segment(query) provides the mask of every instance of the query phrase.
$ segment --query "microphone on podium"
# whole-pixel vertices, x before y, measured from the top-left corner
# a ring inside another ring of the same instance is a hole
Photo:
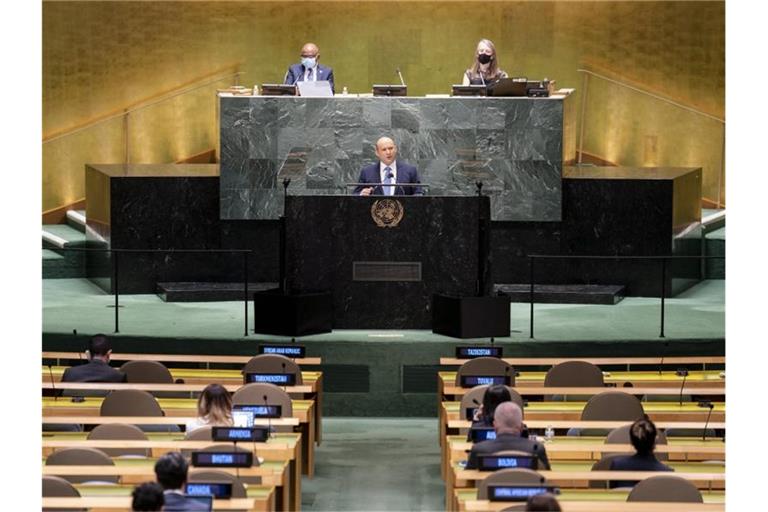
[[[398,75],[401,82],[401,85],[405,86],[406,85],[404,81],[403,76],[401,72],[399,67],[397,68],[396,69],[396,74]]]

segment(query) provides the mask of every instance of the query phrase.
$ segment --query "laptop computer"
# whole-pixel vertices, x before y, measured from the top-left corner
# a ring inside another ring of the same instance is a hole
[[[502,78],[493,83],[488,85],[487,89],[488,89],[487,95],[490,96],[515,97],[525,97],[527,94],[527,79],[523,78]]]
[[[323,81],[300,81],[295,83],[299,91],[299,95],[303,97],[333,97],[333,93],[329,81],[321,80]]]

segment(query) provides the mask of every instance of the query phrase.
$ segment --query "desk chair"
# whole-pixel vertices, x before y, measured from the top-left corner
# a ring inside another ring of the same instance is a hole
[[[596,462],[591,466],[591,471],[606,471],[610,470],[611,464],[614,458],[631,455],[635,452],[629,452],[625,453],[615,453],[604,455]],[[610,488],[608,481],[594,481],[589,481],[588,486],[591,488],[606,489]]]
[[[644,415],[644,409],[639,399],[633,395],[619,391],[606,391],[590,398],[582,411],[580,419],[584,421],[622,421],[633,422]],[[610,429],[570,429],[567,435],[586,436],[606,436],[610,433]]]
[[[252,451],[252,450],[232,444],[224,444],[220,443],[218,444],[210,445],[203,449],[196,451],[211,452],[239,452],[248,453]],[[257,476],[244,476],[239,478],[239,481],[251,485],[261,485],[262,481],[261,477]],[[253,467],[261,465],[258,459],[254,454],[253,461]]]
[[[79,497],[81,496],[78,490],[68,481],[58,476],[42,476],[42,497]],[[45,509],[44,507],[43,512],[51,512],[55,510],[57,512],[86,512],[87,509],[70,509],[66,510],[58,509]]]
[[[101,450],[94,448],[64,448],[54,451],[46,460],[45,465],[73,465],[77,466],[114,465],[112,459]],[[119,483],[119,476],[113,476],[72,475],[74,476],[66,476],[64,479],[71,483],[100,482],[113,483]]]
[[[263,354],[251,358],[244,366],[242,370],[244,378],[247,373],[270,373],[294,375],[295,379],[296,385],[302,385],[303,381],[301,371],[299,365],[289,358],[279,354]]]
[[[510,380],[509,386],[514,386],[515,382],[515,372],[511,365],[499,358],[487,357],[481,357],[469,360],[459,367],[456,376],[455,385],[459,386],[461,383],[461,376],[468,376],[479,375],[486,376],[509,376]]]
[[[126,382],[131,383],[152,383],[173,384],[174,380],[169,369],[159,362],[146,360],[136,360],[126,362],[120,367],[120,371],[126,375]]]
[[[148,440],[147,436],[141,429],[133,424],[104,424],[96,426],[87,436],[87,440]],[[105,448],[101,450],[110,457],[151,457],[151,450],[147,448]]]
[[[551,387],[604,387],[604,380],[602,372],[599,367],[589,362],[576,360],[572,361],[565,361],[554,366],[546,373],[544,381],[544,386]],[[566,396],[558,395],[545,396],[546,401],[576,401],[589,400],[590,396],[576,395],[570,395]]]
[[[539,485],[545,483],[545,478],[535,471],[528,469],[521,468],[517,469],[504,469],[496,471],[478,482],[478,500],[488,500],[488,487],[496,485],[506,485],[519,484],[524,485],[528,484],[535,485]],[[504,452],[504,453],[524,455],[531,455],[521,452]]]
[[[631,444],[630,435],[629,433],[631,425],[624,425],[626,426],[619,427],[611,431],[606,438],[604,442],[606,444]],[[667,437],[662,430],[658,430],[655,445],[668,445]],[[665,461],[669,459],[669,455],[666,453],[657,453],[656,458],[660,461]]]
[[[197,470],[190,468],[187,480],[188,483],[232,483],[232,498],[247,498],[247,492],[243,483],[240,478],[222,471],[205,469],[203,470]],[[244,510],[241,512],[248,512]]]
[[[115,390],[105,397],[100,408],[100,416],[130,416],[161,417],[165,415],[161,407],[153,395],[146,391],[140,390]],[[139,425],[140,429],[146,432],[160,432],[179,431],[179,427],[175,425]]]
[[[273,384],[265,383],[251,383],[245,385],[240,388],[233,394],[232,399],[233,405],[255,404],[260,405],[266,404],[273,405],[281,405],[281,417],[289,417],[293,415],[291,398],[288,393]]]
[[[682,477],[670,475],[661,475],[648,478],[639,482],[630,493],[627,499],[628,502],[670,502],[703,503],[703,498],[700,492],[694,484]]]

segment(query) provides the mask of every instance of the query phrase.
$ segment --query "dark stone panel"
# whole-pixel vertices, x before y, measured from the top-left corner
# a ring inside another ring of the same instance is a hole
[[[478,272],[478,258],[480,201],[476,198],[400,197],[404,212],[403,218],[396,228],[379,228],[372,219],[371,210],[376,199],[359,197],[333,197],[289,196],[286,210],[287,279],[290,290],[297,293],[332,290],[334,294],[334,328],[429,328],[431,324],[430,306],[432,294],[475,295]],[[413,282],[353,281],[353,265],[354,261],[375,262],[420,262],[422,270],[422,281]],[[487,198],[482,198],[483,209],[490,207]]]

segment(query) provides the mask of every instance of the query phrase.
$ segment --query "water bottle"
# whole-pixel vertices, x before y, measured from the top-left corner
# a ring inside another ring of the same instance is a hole
[[[349,95],[348,94],[348,90],[346,86],[345,87],[344,85],[342,94],[345,96]]]
[[[546,442],[549,442],[553,440],[555,434],[554,430],[551,425],[548,425],[545,430],[545,438]]]

